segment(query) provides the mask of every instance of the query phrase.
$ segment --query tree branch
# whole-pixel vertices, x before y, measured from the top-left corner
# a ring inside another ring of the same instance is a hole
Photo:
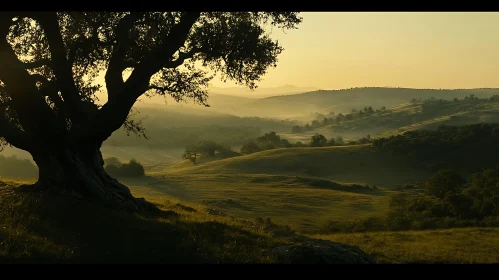
[[[168,68],[175,68],[182,65],[183,64],[185,60],[192,58],[198,53],[199,53],[203,50],[200,48],[194,48],[190,50],[192,51],[186,52],[188,53],[180,52],[179,56],[176,60],[172,61],[170,61],[164,64],[163,67]]]
[[[82,38],[79,40],[73,43],[74,44],[70,47],[68,55],[68,64],[72,66],[74,63],[78,50],[83,49],[85,49],[86,46],[91,46],[93,42],[91,42],[97,40],[96,38],[92,37],[89,38]]]
[[[139,63],[139,65],[135,68],[125,84],[124,92],[126,92],[129,98],[136,99],[146,91],[149,85],[150,77],[161,69],[164,65],[168,63],[175,52],[181,48],[184,44],[194,23],[198,20],[201,14],[200,12],[187,12],[182,15],[179,23],[172,28],[164,42],[160,45]]]
[[[124,83],[122,75],[123,70],[126,68],[125,61],[125,56],[127,48],[130,44],[130,40],[128,35],[131,28],[134,26],[135,22],[143,16],[144,12],[131,12],[119,21],[116,28],[116,43],[113,49],[112,55],[105,76],[106,86],[109,98],[112,99],[122,91]]]
[[[47,135],[57,129],[53,124],[55,120],[55,115],[46,103],[42,96],[38,94],[34,79],[29,74],[22,63],[17,57],[9,43],[5,39],[0,41],[0,75],[0,79],[5,85],[5,90],[12,100],[11,104],[13,109],[17,112],[21,124],[24,130],[37,137],[48,137]]]
[[[151,77],[165,66],[170,60],[174,53],[184,45],[192,27],[199,18],[201,14],[200,12],[186,12],[181,17],[179,23],[172,27],[167,37],[163,39],[163,43],[153,50],[135,67],[127,81],[123,83],[122,72],[124,69],[125,47],[129,43],[128,32],[140,15],[136,13],[132,13],[126,16],[119,22],[117,30],[117,44],[112,56],[106,75],[106,83],[109,98],[107,103],[102,107],[92,120],[83,127],[72,129],[70,136],[71,141],[81,141],[80,139],[91,139],[97,143],[105,141],[115,130],[119,129],[126,120],[129,113],[137,98],[147,91]],[[186,59],[179,57],[172,65]]]
[[[57,78],[57,83],[62,95],[64,99],[70,107],[69,113],[72,120],[77,122],[84,118],[84,112],[82,109],[80,95],[75,83],[72,71],[72,66],[66,58],[66,50],[62,36],[60,32],[60,27],[58,21],[57,12],[39,12],[34,17],[40,24],[46,35],[52,59],[52,67]]]
[[[31,76],[37,81],[41,83],[42,85],[39,89],[39,91],[43,97],[49,97],[56,105],[59,109],[62,109],[63,105],[63,101],[58,94],[58,92],[57,88],[54,83],[43,76],[39,74],[32,74]]]
[[[155,90],[163,93],[164,95],[165,93],[166,92],[171,90],[167,87],[163,87],[152,85],[148,87],[148,90]]]
[[[27,69],[32,69],[39,68],[43,66],[50,66],[50,60],[48,59],[41,59],[32,62],[28,62],[24,63],[24,68]]]
[[[3,116],[3,112],[0,112],[0,137],[3,137],[10,144],[20,149],[27,151],[31,151],[32,146],[30,143],[30,138],[28,134],[17,128],[8,122]]]
[[[98,37],[98,29],[99,25],[95,23],[92,27],[92,31],[91,36],[87,38],[85,37],[80,38],[78,41],[74,42],[70,48],[69,47],[68,60],[69,65],[73,65],[76,58],[76,57],[78,50],[87,50],[87,52],[83,55],[85,55],[90,51],[92,50],[92,45],[103,45],[103,42],[100,41]]]

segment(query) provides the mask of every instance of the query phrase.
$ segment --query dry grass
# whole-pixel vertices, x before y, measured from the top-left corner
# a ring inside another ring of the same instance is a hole
[[[253,154],[195,165],[187,161],[162,169],[149,170],[146,178],[124,181],[139,197],[141,192],[148,197],[174,197],[182,200],[223,210],[245,218],[269,217],[279,223],[286,224],[299,231],[317,230],[329,221],[347,221],[354,217],[361,218],[384,215],[387,210],[388,198],[391,193],[386,187],[408,182],[422,180],[427,175],[406,166],[401,158],[391,156],[375,151],[368,145],[341,147],[276,149]],[[320,181],[325,179],[347,185],[352,183],[376,185],[382,188],[378,191],[366,192],[352,191],[347,188],[316,188],[309,181]],[[300,178],[307,178],[306,182]]]
[[[217,174],[197,174],[190,176],[168,176],[164,178],[150,178],[138,180],[127,180],[126,184],[130,187],[135,196],[143,197],[155,201],[170,197],[175,197],[180,200],[221,210],[245,218],[269,217],[280,224],[285,224],[299,231],[317,230],[331,220],[342,221],[347,221],[354,217],[366,217],[384,215],[388,209],[389,196],[392,191],[380,190],[352,190],[347,186],[336,188],[322,188],[309,184],[316,182],[324,182],[319,180],[301,177],[241,174],[237,176]]]
[[[446,263],[463,264],[486,263],[499,263],[499,229],[495,228],[471,228],[467,229],[454,229],[421,231],[389,232],[344,234],[318,235],[313,237],[345,243],[358,246],[363,250],[376,258],[378,263]]]

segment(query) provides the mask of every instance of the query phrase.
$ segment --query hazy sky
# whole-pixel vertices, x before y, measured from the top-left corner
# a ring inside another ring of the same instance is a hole
[[[369,86],[382,86],[428,88],[462,88],[499,87],[499,13],[478,13],[466,12],[443,13],[391,12],[385,13],[363,12],[352,13],[342,12],[302,12],[303,22],[298,30],[290,30],[285,34],[277,29],[273,29],[272,36],[280,41],[285,50],[280,56],[277,68],[270,70],[259,87],[273,87],[285,85],[308,86],[330,89]],[[233,84],[224,84],[217,79],[212,84],[219,87],[233,86]]]

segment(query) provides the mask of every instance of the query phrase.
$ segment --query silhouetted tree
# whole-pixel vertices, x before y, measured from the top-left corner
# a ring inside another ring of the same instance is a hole
[[[273,131],[272,132],[266,133],[263,135],[257,138],[257,141],[260,146],[265,150],[269,149],[273,149],[279,147],[281,143],[281,139],[279,135],[275,134],[277,133]]]
[[[280,147],[285,148],[289,148],[293,146],[287,139],[281,139],[280,142]]]
[[[228,157],[238,155],[229,148],[217,143],[213,141],[202,141],[194,145],[189,145],[186,149],[183,158],[191,160],[195,165],[198,157],[207,157],[205,158],[213,157],[216,155],[223,157]]]
[[[335,139],[333,138],[332,138],[328,140],[327,145],[328,146],[335,146],[337,144]]]
[[[313,128],[316,128],[321,127],[321,123],[317,120],[313,120],[311,124],[312,129]]]
[[[196,145],[196,150],[203,156],[209,157],[213,157],[217,151],[221,150],[221,146],[213,141],[204,141]]]
[[[198,150],[198,147],[194,145],[191,145],[187,147],[182,157],[189,160],[194,164],[198,163],[197,162],[197,159],[200,154]]]
[[[327,141],[326,137],[321,134],[317,134],[317,133],[311,137],[310,147],[322,147],[327,145]]]
[[[253,89],[269,67],[274,67],[283,48],[269,37],[263,27],[270,25],[285,29],[296,28],[302,19],[294,12],[21,12],[9,11],[0,13],[0,137],[6,142],[31,154],[39,169],[39,179],[37,186],[56,189],[69,188],[83,196],[110,200],[120,203],[132,201],[122,205],[148,206],[133,198],[129,189],[106,174],[100,150],[101,144],[116,130],[122,127],[128,132],[145,135],[140,123],[128,117],[139,96],[168,95],[179,101],[190,99],[207,106],[207,86],[212,77],[205,69],[221,74],[222,80],[232,80]],[[103,106],[95,104],[95,93],[102,88],[94,82],[100,72],[105,72],[105,90],[108,99]],[[207,68],[197,68],[200,64]]]
[[[249,154],[261,151],[260,147],[253,141],[250,141],[242,146],[240,152],[242,154]]]
[[[106,164],[105,169],[106,172],[112,176],[121,177],[140,177],[145,175],[145,170],[142,164],[140,164],[137,160],[133,159],[128,163],[122,164],[119,162],[116,164]]]

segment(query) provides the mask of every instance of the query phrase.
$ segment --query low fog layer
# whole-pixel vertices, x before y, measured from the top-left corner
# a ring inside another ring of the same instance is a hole
[[[411,130],[426,129],[435,129],[441,125],[457,125],[484,122],[497,122],[499,118],[495,112],[496,100],[489,97],[499,94],[499,89],[440,90],[391,88],[357,88],[334,91],[315,91],[261,98],[254,98],[212,93],[208,101],[210,107],[189,103],[178,103],[160,98],[137,103],[130,117],[141,122],[146,129],[147,139],[127,134],[121,129],[115,132],[104,144],[102,150],[104,157],[116,157],[125,162],[131,159],[138,159],[147,168],[169,165],[182,160],[183,153],[187,146],[211,140],[218,145],[237,151],[246,144],[269,132],[275,132],[282,138],[293,144],[299,142],[307,144],[315,134],[319,134],[329,139],[342,139],[346,141],[355,141],[368,136],[373,138],[392,135]],[[14,155],[18,158],[32,160],[29,154],[20,150],[7,147],[2,154],[7,157]]]

